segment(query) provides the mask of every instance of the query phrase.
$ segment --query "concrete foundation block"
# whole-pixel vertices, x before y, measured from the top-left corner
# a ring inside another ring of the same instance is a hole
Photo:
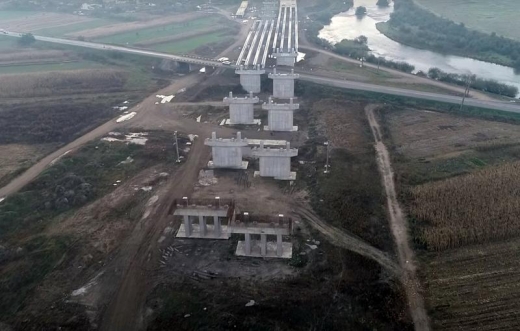
[[[248,254],[246,254],[245,243],[244,241],[239,241],[235,253],[236,256],[254,257],[277,258],[288,259],[292,258],[292,247],[293,249],[292,243],[288,242],[282,242],[282,254],[278,254],[277,243],[275,242],[268,241],[266,247],[266,254],[262,255],[260,244],[256,244],[251,247],[251,252]]]

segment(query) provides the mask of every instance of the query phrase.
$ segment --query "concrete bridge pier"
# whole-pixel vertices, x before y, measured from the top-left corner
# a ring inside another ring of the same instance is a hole
[[[290,103],[283,103],[279,104],[274,102],[270,96],[268,103],[264,103],[261,108],[268,111],[268,125],[264,127],[264,130],[269,131],[297,131],[298,127],[294,125],[293,115],[295,110],[299,109],[299,104],[295,103],[293,98],[290,98]]]
[[[229,104],[230,120],[229,124],[254,124],[254,104],[258,103],[260,98],[254,97],[252,92],[250,92],[249,96],[241,97],[234,97],[231,91],[228,97],[224,98],[223,101],[224,103]]]
[[[265,70],[260,68],[261,67],[257,65],[255,68],[251,69],[246,68],[242,66],[236,70],[236,74],[240,75],[240,83],[244,90],[254,93],[261,93],[261,74],[265,74]]]
[[[278,98],[284,98],[286,99],[294,97],[294,81],[299,78],[299,74],[295,74],[293,68],[290,73],[277,73],[276,67],[273,72],[267,76],[273,80],[273,97]]]
[[[208,146],[212,147],[212,160],[208,164],[208,168],[217,168],[240,169],[247,169],[248,162],[242,160],[242,149],[248,146],[247,138],[243,140],[239,131],[236,138],[227,139],[217,138],[215,132],[213,132],[212,137],[205,140],[204,144]]]
[[[296,172],[291,172],[291,157],[294,157],[298,155],[298,149],[291,149],[288,141],[285,148],[276,149],[264,148],[263,142],[259,148],[255,148],[252,152],[253,156],[258,157],[260,161],[259,175],[262,177],[271,177],[278,180],[296,180]]]

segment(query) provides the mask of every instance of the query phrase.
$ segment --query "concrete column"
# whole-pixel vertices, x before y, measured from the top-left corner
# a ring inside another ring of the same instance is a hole
[[[266,255],[267,251],[267,235],[265,234],[261,234],[261,255],[264,256]]]
[[[185,234],[187,237],[191,236],[192,229],[191,227],[191,223],[188,215],[184,215],[184,220]]]
[[[220,237],[221,233],[221,227],[220,220],[218,216],[214,216],[214,227],[215,235],[218,237]]]
[[[206,222],[204,218],[204,216],[199,216],[199,223],[200,233],[201,237],[205,237],[206,235],[207,230],[206,227]]]
[[[251,253],[251,238],[249,233],[246,233],[245,236],[245,253],[246,255],[250,255]]]
[[[282,236],[283,235],[279,234],[277,236],[277,256],[282,256],[283,252],[282,241]]]

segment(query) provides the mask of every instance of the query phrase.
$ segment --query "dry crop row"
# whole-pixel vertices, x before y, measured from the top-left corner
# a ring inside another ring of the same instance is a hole
[[[433,317],[434,330],[451,331],[479,331],[520,330],[520,274],[518,270],[518,255],[520,251],[520,239],[501,241],[455,249],[445,252],[427,253],[423,267],[424,281],[426,292],[426,300]]]
[[[33,61],[38,61],[51,59],[55,61],[59,61],[66,57],[70,57],[70,55],[62,51],[52,50],[41,50],[35,51],[34,49],[30,51],[25,51],[7,52],[0,54],[0,63],[11,63]]]
[[[74,71],[52,72],[35,73],[20,75],[4,75],[0,81],[0,97],[25,97],[29,95],[33,97],[62,94],[68,94],[74,91],[81,91],[82,93],[99,91],[108,92],[120,91],[124,86],[128,77],[124,71],[116,70],[76,70]]]
[[[443,250],[476,243],[483,243],[493,240],[507,238],[520,234],[520,224],[518,217],[520,210],[520,161],[482,170],[474,173],[442,181],[430,183],[413,188],[411,192],[412,200],[410,207],[410,214],[416,219],[419,226],[419,241],[426,245],[430,250]]]

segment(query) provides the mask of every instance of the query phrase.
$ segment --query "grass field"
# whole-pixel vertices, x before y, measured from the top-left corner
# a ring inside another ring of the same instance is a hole
[[[3,36],[0,35],[0,51],[3,51],[15,48],[17,45],[16,41],[14,38]]]
[[[153,49],[159,51],[173,53],[177,54],[182,53],[187,53],[191,52],[199,47],[212,43],[218,43],[222,42],[227,39],[231,39],[226,31],[222,31],[216,33],[195,37],[179,41],[153,46]]]
[[[24,17],[28,17],[37,13],[38,12],[26,11],[15,11],[7,10],[9,11],[1,10],[0,11],[0,22],[4,20],[11,19],[15,19]]]
[[[503,36],[515,39],[520,40],[520,20],[518,20],[518,14],[520,11],[520,2],[516,0],[493,0],[495,1],[484,0],[413,0],[418,4],[434,13],[454,21],[463,23],[469,28],[479,30],[483,32],[490,33],[494,32]]]
[[[217,22],[218,18],[200,18],[188,22],[178,23],[144,29],[137,31],[126,32],[96,39],[95,41],[106,43],[127,45],[126,44],[132,45],[139,42],[152,39],[165,37],[196,30],[210,26]]]
[[[330,67],[336,71],[342,71],[367,77],[372,81],[380,81],[386,79],[398,78],[398,76],[393,75],[383,70],[379,70],[369,67],[361,68],[359,64],[349,63],[339,60],[335,59],[331,59],[327,62],[327,66]]]
[[[74,24],[58,27],[48,28],[35,31],[34,32],[35,35],[39,35],[55,37],[62,37],[67,34],[79,31],[96,28],[110,24],[117,23],[117,21],[105,19],[96,19],[96,20]]]

